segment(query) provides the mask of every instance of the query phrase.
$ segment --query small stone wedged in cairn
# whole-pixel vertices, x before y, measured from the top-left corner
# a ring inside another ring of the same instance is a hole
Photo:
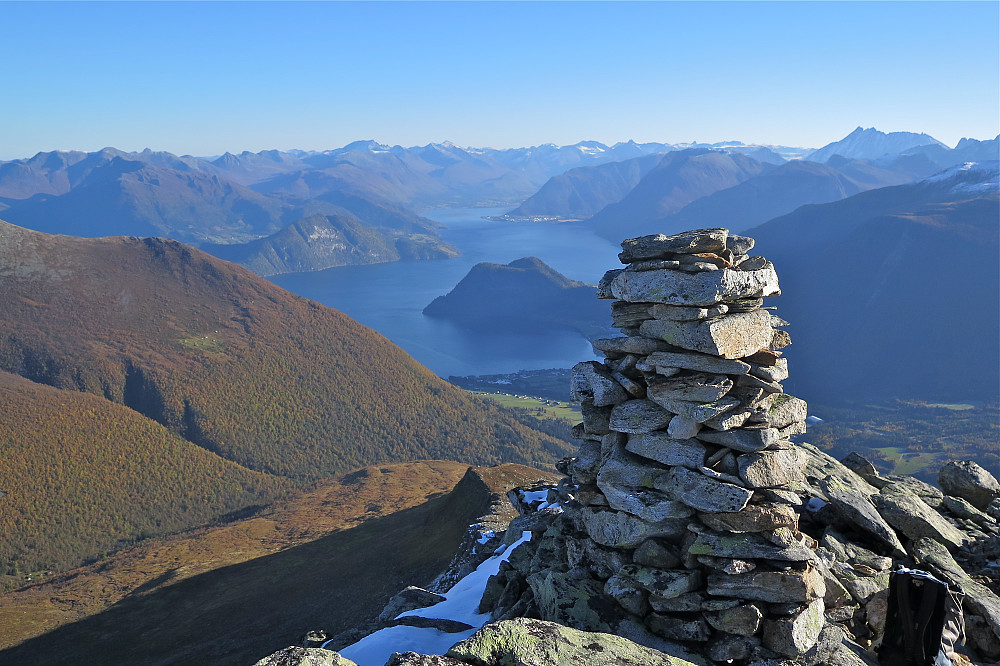
[[[566,562],[529,576],[517,590],[530,588],[542,618],[612,628],[620,624],[645,640],[675,645],[715,661],[745,663],[763,654],[792,658],[817,648],[829,576],[832,600],[840,601],[830,567],[819,563],[815,541],[798,532],[801,503],[793,489],[803,485],[806,459],[788,437],[805,429],[806,403],[785,393],[780,382],[788,377],[788,364],[779,350],[791,341],[782,328],[789,324],[762,305],[765,297],[780,294],[775,268],[763,257],[748,257],[754,240],[729,234],[726,229],[708,229],[670,236],[658,235],[626,240],[620,258],[628,267],[608,272],[599,284],[598,297],[612,299],[612,323],[625,334],[592,342],[606,360],[582,362],[573,368],[572,394],[581,404],[584,420],[573,431],[581,440],[578,455],[559,464],[569,475],[574,500],[564,506],[571,529],[558,534]],[[586,608],[603,608],[595,618]]]

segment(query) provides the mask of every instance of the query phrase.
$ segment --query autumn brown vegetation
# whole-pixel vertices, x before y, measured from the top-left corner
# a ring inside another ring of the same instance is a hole
[[[92,395],[90,404],[36,394],[8,378],[10,401],[19,405],[0,441],[6,461],[0,472],[0,490],[24,489],[16,504],[9,496],[0,500],[0,523],[43,535],[20,551],[46,554],[17,565],[19,571],[40,567],[58,568],[113,548],[120,541],[190,526],[233,508],[258,503],[285,488],[372,464],[422,459],[451,459],[479,465],[510,461],[548,467],[568,450],[567,443],[523,424],[514,414],[448,385],[381,336],[336,311],[285,292],[248,271],[171,240],[132,237],[88,239],[42,234],[0,222],[0,370],[59,389]],[[85,460],[93,467],[87,471],[131,498],[148,493],[153,504],[109,499],[136,507],[107,517],[97,498],[103,488],[76,482]],[[19,424],[46,423],[28,437]],[[0,572],[12,569],[12,560],[0,555]],[[31,526],[44,510],[47,529]]]

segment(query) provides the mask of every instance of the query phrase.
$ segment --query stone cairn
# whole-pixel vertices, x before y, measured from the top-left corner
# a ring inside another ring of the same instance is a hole
[[[746,662],[754,658],[796,659],[813,649],[824,626],[824,579],[812,564],[814,541],[798,532],[797,495],[784,487],[804,479],[805,458],[788,437],[805,432],[806,402],[785,394],[780,383],[789,373],[780,350],[791,342],[783,321],[763,306],[763,298],[780,294],[774,266],[762,257],[749,257],[754,241],[716,228],[670,236],[656,235],[626,240],[620,258],[627,268],[607,272],[598,288],[598,298],[613,299],[612,318],[626,336],[595,340],[594,347],[605,355],[605,362],[582,362],[573,368],[572,395],[582,403],[583,421],[573,429],[581,443],[577,455],[557,465],[568,477],[563,489],[567,536],[552,538],[551,528],[534,559],[547,557],[565,565],[521,566],[513,556],[509,569],[524,569],[539,616],[583,629],[614,632],[650,646],[668,646],[674,655],[704,655],[720,663]],[[501,573],[482,607],[493,605],[503,584],[517,578]]]
[[[573,432],[582,441],[578,456],[566,466],[581,504],[580,518],[589,537],[600,546],[629,552],[630,558],[606,580],[603,590],[658,637],[710,645],[697,651],[723,663],[748,658],[759,645],[785,657],[798,657],[813,648],[824,625],[824,579],[811,567],[810,539],[797,531],[796,494],[782,490],[787,484],[803,480],[804,457],[788,437],[805,432],[806,402],[785,394],[780,383],[789,373],[780,350],[791,342],[783,321],[764,305],[763,297],[780,295],[775,267],[763,257],[749,257],[754,241],[716,228],[670,236],[656,235],[626,240],[619,258],[627,268],[609,271],[599,284],[598,297],[612,299],[613,325],[626,336],[594,341],[606,360],[579,363],[573,370],[572,397],[581,402],[584,420]]]

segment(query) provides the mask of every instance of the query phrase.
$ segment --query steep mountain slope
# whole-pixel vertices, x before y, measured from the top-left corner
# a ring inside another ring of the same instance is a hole
[[[147,664],[250,664],[260,655],[281,648],[309,628],[323,628],[334,634],[373,619],[391,596],[407,585],[428,585],[446,566],[473,522],[513,487],[556,476],[518,465],[473,468],[454,462],[426,461],[364,468],[296,494],[248,518],[141,543],[104,561],[0,597],[0,664],[40,660],[53,664],[110,663]]]
[[[718,191],[729,188],[772,169],[774,165],[762,163],[744,155],[704,149],[690,149],[669,153],[619,202],[606,207],[588,221],[599,235],[617,242],[624,238],[659,232],[654,221],[676,212],[693,201]]]
[[[652,154],[617,162],[612,162],[596,166],[578,167],[552,177],[538,191],[516,208],[506,213],[505,217],[516,219],[547,217],[567,219],[585,219],[594,215],[607,205],[618,202],[635,187],[646,174],[662,160],[663,154]]]
[[[176,242],[151,238],[84,239],[47,235],[0,222],[0,368],[45,384],[89,392],[129,406],[195,443],[248,468],[307,480],[376,462],[437,458],[489,463],[507,460],[546,465],[563,454],[565,444],[525,427],[498,408],[469,396],[440,380],[386,340],[340,313],[291,295],[251,273]]]
[[[253,504],[265,503],[292,486],[287,480],[242,468],[184,439],[130,409],[89,394],[46,386],[0,371],[0,442],[3,448],[0,457],[0,528],[5,537],[0,543],[0,588],[24,583],[24,575],[41,570],[63,570],[136,539],[182,529]]]
[[[568,279],[535,257],[526,257],[503,265],[485,262],[476,264],[451,292],[432,301],[423,311],[424,315],[447,319],[463,326],[484,329],[519,330],[572,327],[586,333],[594,331],[594,322],[607,317],[607,305],[595,299],[595,286]]]
[[[943,400],[982,399],[996,395],[1000,347],[997,330],[1000,308],[995,297],[1000,287],[996,266],[1000,204],[997,162],[956,169],[917,183],[868,191],[838,202],[804,207],[746,232],[758,240],[755,250],[771,259],[780,270],[782,288],[781,315],[794,323],[791,331],[795,344],[787,350],[794,368],[788,388],[797,395],[822,402],[896,396]]]
[[[843,139],[831,143],[810,154],[806,159],[816,162],[825,162],[835,155],[851,158],[872,159],[898,155],[919,146],[936,145],[945,146],[928,134],[907,132],[895,132],[885,133],[873,128],[864,129],[859,126]]]
[[[836,201],[860,192],[863,187],[836,169],[813,162],[798,160],[786,163],[734,186],[708,195],[691,203],[676,213],[657,220],[648,226],[668,235],[694,228],[724,227],[737,232],[790,212],[804,204]]]
[[[380,263],[406,259],[446,258],[456,256],[459,252],[433,234],[398,234],[388,235],[361,224],[352,214],[311,216],[294,223],[270,236],[243,244],[207,245],[201,248],[217,257],[238,263],[263,276],[324,269],[336,266]]]

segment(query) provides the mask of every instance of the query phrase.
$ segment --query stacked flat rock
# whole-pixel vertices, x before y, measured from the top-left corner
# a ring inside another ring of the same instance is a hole
[[[603,591],[620,605],[626,622],[720,663],[743,663],[770,658],[817,664],[816,647],[824,626],[824,580],[813,564],[815,542],[798,531],[797,495],[789,489],[803,480],[805,458],[788,437],[805,432],[806,403],[784,393],[781,383],[789,374],[781,349],[791,343],[783,321],[764,305],[764,298],[780,294],[774,266],[762,257],[750,256],[754,240],[729,234],[727,229],[704,229],[671,236],[655,235],[623,241],[620,258],[627,268],[609,271],[600,282],[598,297],[612,299],[613,324],[626,335],[593,342],[606,360],[579,363],[573,368],[572,394],[582,404],[583,420],[573,431],[582,442],[577,456],[563,465],[573,484],[579,523],[600,556],[611,562],[602,581]]]

